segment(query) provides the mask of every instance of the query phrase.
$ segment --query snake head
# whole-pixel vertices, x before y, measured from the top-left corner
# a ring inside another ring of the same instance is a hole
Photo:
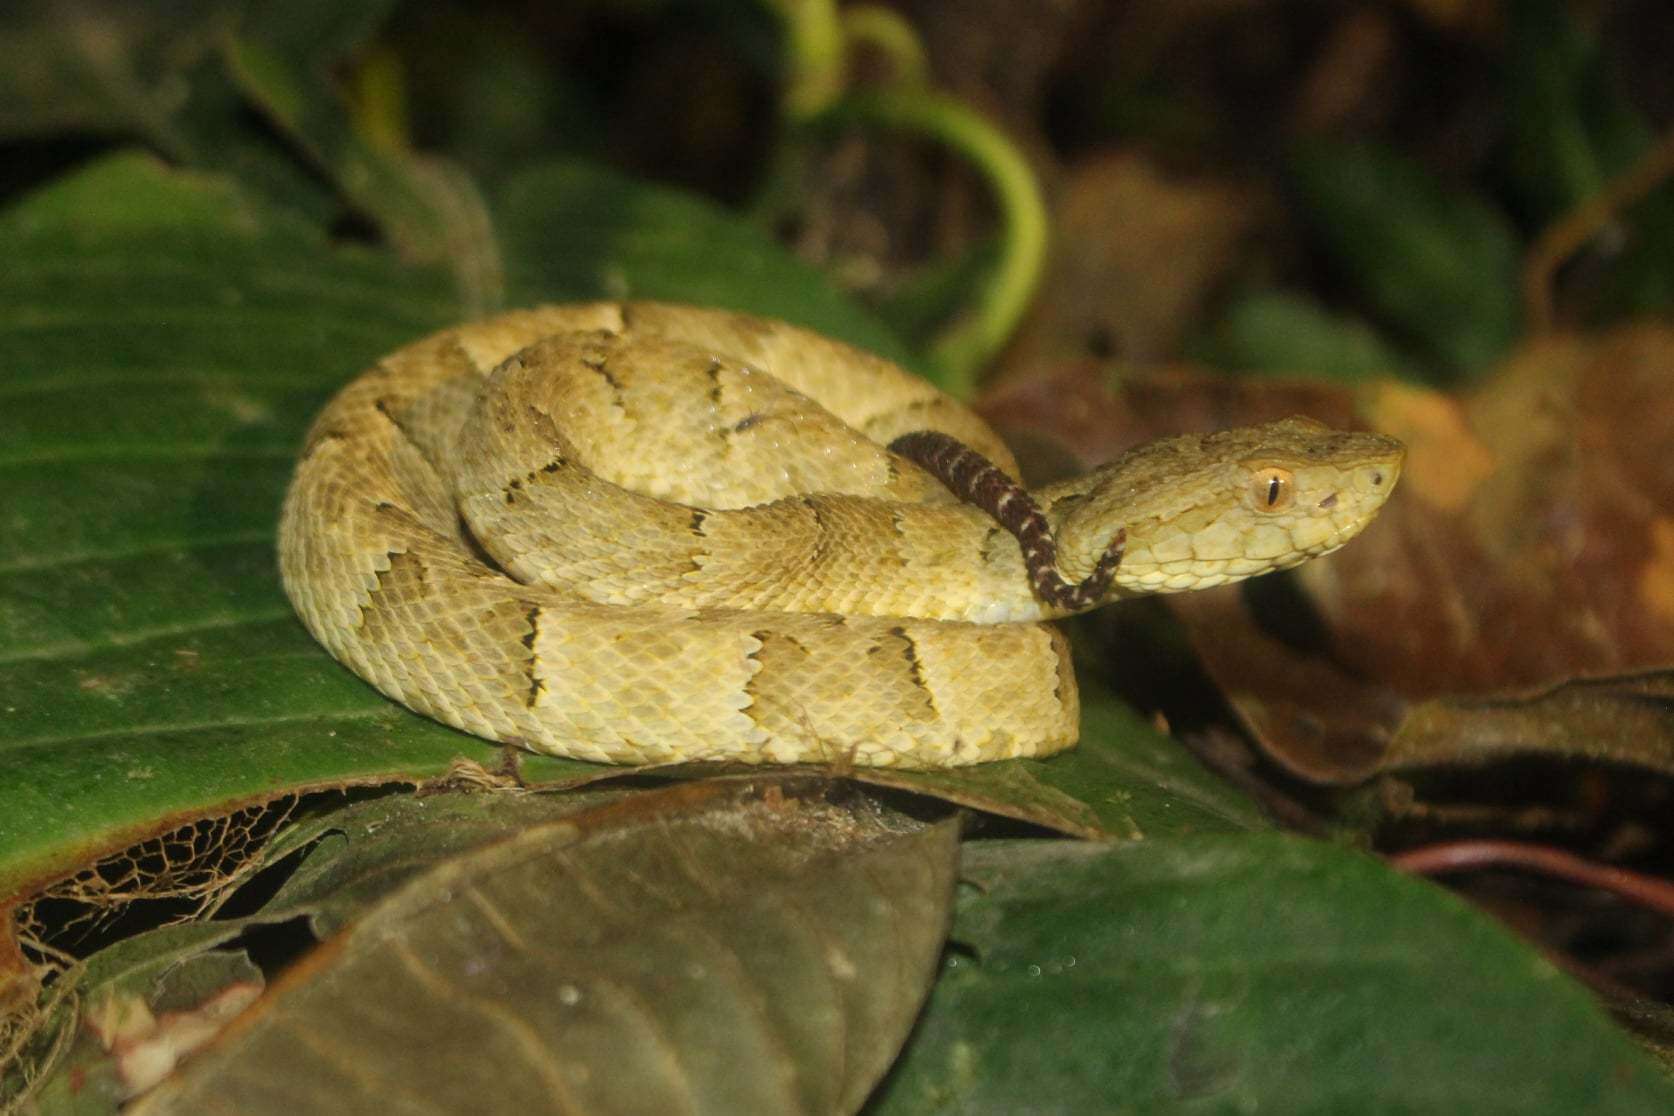
[[[1074,484],[1077,491],[1052,498],[1061,565],[1072,575],[1092,566],[1117,528],[1127,530],[1126,552],[1114,578],[1115,595],[1193,590],[1289,567],[1339,548],[1367,525],[1385,503],[1399,478],[1406,447],[1385,435],[1337,431],[1308,418],[1294,417],[1258,426],[1164,439],[1140,446]]]

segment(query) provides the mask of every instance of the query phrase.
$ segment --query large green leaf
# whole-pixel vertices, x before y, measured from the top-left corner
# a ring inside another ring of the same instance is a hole
[[[1603,189],[1611,178],[1625,169],[1651,144],[1655,133],[1618,86],[1620,75],[1579,12],[1559,0],[1522,0],[1508,11],[1504,82],[1508,108],[1503,156],[1509,184],[1537,221],[1552,221]]]
[[[882,1116],[929,1113],[1308,1113],[1639,1114],[1674,1111],[1674,1089],[1581,988],[1485,917],[1427,883],[1398,876],[1368,856],[1281,835],[1159,840],[1121,847],[1059,842],[1009,842],[967,846],[963,875],[976,885],[956,913],[951,957],[918,1030],[874,1109]]]
[[[331,247],[309,224],[260,208],[219,181],[177,174],[142,156],[116,156],[30,198],[0,217],[0,242],[9,265],[0,274],[0,485],[8,493],[0,533],[0,749],[7,771],[0,807],[0,891],[208,804],[265,795],[287,785],[433,773],[457,745],[443,729],[393,732],[401,720],[341,673],[325,669],[277,589],[271,530],[300,429],[331,388],[380,352],[450,320],[453,305],[440,278],[366,251]]]
[[[1016,760],[948,770],[912,772],[857,772],[858,779],[934,794],[953,802],[1077,835],[1137,840],[1158,836],[1262,829],[1268,825],[1259,808],[1235,788],[1211,775],[1173,740],[1150,727],[1132,710],[1086,683],[1084,671],[1081,740],[1077,748],[1043,761]]]
[[[1281,290],[1253,291],[1234,300],[1202,341],[1195,346],[1201,358],[1230,372],[1310,377],[1356,383],[1394,375],[1412,377],[1407,361],[1365,323],[1333,312],[1306,296]]]

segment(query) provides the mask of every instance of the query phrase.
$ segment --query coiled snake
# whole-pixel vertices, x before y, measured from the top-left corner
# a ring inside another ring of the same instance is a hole
[[[407,707],[470,733],[547,753],[605,762],[838,760],[930,768],[1054,752],[1075,743],[1079,709],[1065,641],[1046,620],[1129,595],[1197,589],[1293,565],[1341,546],[1371,519],[1396,483],[1404,450],[1389,437],[1336,432],[1304,419],[1150,443],[1089,474],[1027,495],[1009,481],[1016,465],[1002,443],[974,414],[895,365],[799,328],[746,315],[666,304],[592,303],[523,310],[441,332],[388,355],[332,399],[309,431],[282,514],[278,550],[285,589],[308,629],[341,663]]]

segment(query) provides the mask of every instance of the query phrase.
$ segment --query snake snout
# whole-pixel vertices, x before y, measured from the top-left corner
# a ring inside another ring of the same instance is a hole
[[[1353,483],[1357,491],[1367,495],[1376,495],[1387,487],[1392,487],[1396,471],[1381,465],[1365,466],[1356,471],[1353,477]]]
[[[1353,470],[1351,482],[1356,492],[1364,496],[1380,499],[1386,498],[1395,486],[1400,476],[1405,455],[1405,447],[1388,439],[1392,444],[1391,451],[1380,459],[1359,466]]]

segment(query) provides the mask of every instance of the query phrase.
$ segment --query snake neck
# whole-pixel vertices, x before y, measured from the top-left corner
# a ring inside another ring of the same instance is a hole
[[[1015,479],[981,453],[943,431],[921,430],[898,437],[888,447],[928,471],[964,502],[991,517],[1017,541],[1028,585],[1037,604],[1054,614],[1071,614],[1093,607],[1107,599],[1113,576],[1123,556],[1125,531],[1117,525],[1088,571],[1077,578],[1066,578],[1060,566],[1055,527],[1034,497]]]

